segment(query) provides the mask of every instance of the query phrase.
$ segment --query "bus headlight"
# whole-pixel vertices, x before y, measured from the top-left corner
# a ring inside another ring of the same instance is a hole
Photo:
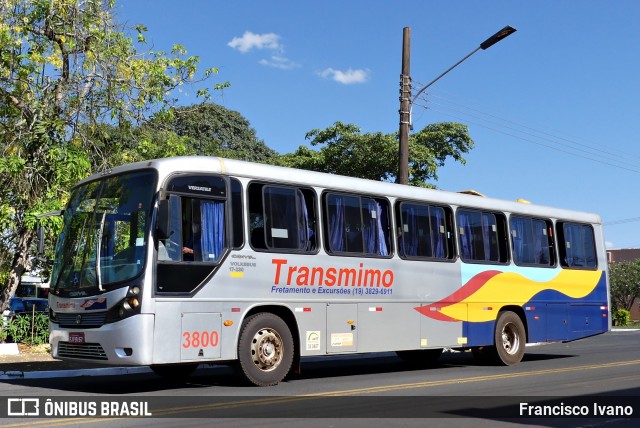
[[[122,305],[128,310],[136,310],[140,307],[140,303],[137,297],[127,297]]]
[[[141,288],[136,285],[132,286],[128,289],[127,295],[121,302],[117,310],[117,316],[121,319],[134,315],[140,312],[141,300]]]
[[[124,308],[128,311],[135,311],[139,309],[140,305],[140,298],[141,288],[138,286],[131,286],[128,291],[127,296],[123,303]]]

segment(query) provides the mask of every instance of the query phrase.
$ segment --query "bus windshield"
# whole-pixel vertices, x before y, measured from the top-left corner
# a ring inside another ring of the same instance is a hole
[[[118,283],[134,278],[143,271],[146,257],[146,246],[151,215],[150,211],[156,180],[155,172],[143,171],[109,177],[84,184],[75,188],[64,213],[64,223],[63,230],[58,240],[56,250],[57,257],[53,267],[51,287],[58,291],[79,292],[101,291],[116,288]]]

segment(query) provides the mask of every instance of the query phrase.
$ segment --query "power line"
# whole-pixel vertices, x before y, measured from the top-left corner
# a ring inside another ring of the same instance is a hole
[[[640,156],[624,152],[616,153],[609,151],[597,146],[586,144],[586,143],[559,136],[543,130],[536,129],[531,126],[508,119],[480,110],[472,108],[435,94],[430,95],[445,102],[456,105],[468,110],[473,111],[492,118],[535,132],[554,139],[560,140],[578,147],[590,150],[616,158],[620,156],[621,154],[625,156],[631,156],[640,159]]]
[[[485,120],[485,122],[502,127],[506,129],[556,145],[560,146],[561,148],[544,144],[498,130],[500,129],[491,128],[485,125],[468,121],[471,123],[502,133],[553,149],[569,154],[612,166],[620,167],[629,171],[640,172],[637,168],[637,162],[629,162],[618,156],[611,155],[603,156],[598,153],[591,153],[581,147],[568,147],[564,144],[549,138],[543,137],[527,131],[523,131],[516,128]],[[433,104],[455,112],[468,115],[477,119],[484,120],[482,117],[451,108],[445,105],[435,103],[431,103]],[[464,120],[468,120],[451,114],[439,109],[430,108],[430,110]],[[610,163],[613,162],[628,166],[624,167]],[[600,156],[601,158],[587,157],[589,156]]]
[[[632,217],[634,218],[630,218],[619,220],[603,223],[604,226],[613,226],[617,225],[630,223],[640,221],[640,217]]]
[[[640,169],[637,169],[637,164],[626,160],[629,156],[638,157],[627,153],[624,157],[606,150],[570,139],[558,136],[546,131],[542,131],[535,128],[476,109],[465,106],[436,95],[432,96],[479,114],[474,114],[451,107],[441,103],[435,103],[427,99],[426,94],[422,94],[420,100],[430,105],[418,104],[425,109],[429,109],[435,112],[452,117],[458,120],[481,127],[534,144],[573,156],[578,157],[598,163],[636,173],[640,173]],[[482,123],[472,121],[465,117],[461,117],[446,111],[432,108],[431,105],[436,105],[463,115],[479,119]],[[520,129],[498,122],[487,120],[484,115],[525,129]],[[486,123],[494,125],[489,127]]]

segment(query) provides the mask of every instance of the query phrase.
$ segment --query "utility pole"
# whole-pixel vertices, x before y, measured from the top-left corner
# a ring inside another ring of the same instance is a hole
[[[399,162],[398,173],[396,181],[399,184],[408,184],[408,145],[409,131],[412,126],[412,110],[415,100],[429,87],[452,70],[478,51],[487,49],[516,31],[516,29],[510,26],[506,26],[500,30],[482,43],[474,50],[422,88],[412,97],[412,92],[410,72],[410,28],[406,26],[403,30],[402,69],[400,80],[400,103],[399,150]]]
[[[403,30],[402,69],[400,77],[400,101],[399,148],[399,160],[398,175],[396,181],[399,184],[408,184],[408,150],[409,152],[408,142],[410,123],[411,91],[410,62],[410,28],[406,26]]]

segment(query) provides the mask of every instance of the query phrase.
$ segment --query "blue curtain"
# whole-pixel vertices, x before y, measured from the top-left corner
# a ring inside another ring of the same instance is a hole
[[[512,227],[512,231],[516,234],[512,235],[512,239],[514,255],[514,260],[518,263],[528,262],[524,252],[525,226],[525,223],[526,220],[518,218],[513,218],[511,222]]]
[[[297,190],[296,195],[296,200],[298,220],[298,241],[299,245],[298,248],[302,250],[308,249],[309,243],[313,235],[313,230],[309,228],[308,215],[307,207],[306,206],[304,196],[300,190]]]
[[[482,232],[482,239],[483,243],[484,255],[483,259],[486,261],[491,259],[491,221],[490,215],[484,214],[481,216]]]
[[[569,225],[564,225],[564,239],[565,243],[566,253],[565,261],[567,266],[573,266],[575,262],[574,257],[574,250],[576,243],[573,236],[573,228]]]
[[[475,259],[474,255],[472,241],[472,230],[471,223],[469,219],[469,214],[465,213],[460,213],[458,217],[459,223],[460,233],[461,255],[463,259]]]
[[[375,254],[384,256],[388,255],[386,240],[382,223],[383,210],[381,205],[376,201],[372,199],[361,199],[362,203],[366,200],[366,212],[368,215],[368,220],[363,229],[364,231],[365,253],[368,254]]]
[[[201,206],[201,213],[202,217],[201,230],[202,230],[200,242],[203,261],[207,261],[212,262],[217,261],[221,257],[224,246],[225,236],[224,203],[217,201],[202,201]]]
[[[434,251],[433,257],[440,258],[446,258],[445,245],[445,236],[446,230],[444,222],[444,210],[440,208],[436,208],[432,207],[430,210],[432,225],[432,238],[432,247]]]
[[[534,220],[534,231],[535,245],[534,250],[535,258],[535,262],[539,264],[549,264],[550,258],[548,243],[548,239],[546,233],[546,222],[542,220]]]
[[[582,227],[584,248],[585,266],[588,267],[595,268],[597,265],[595,250],[595,243],[592,228],[586,225]]]
[[[416,207],[410,205],[407,210],[403,208],[403,212],[402,237],[400,241],[402,246],[402,250],[406,256],[418,256],[418,229]]]
[[[344,202],[341,196],[330,195],[328,198],[329,202],[329,238],[330,250],[334,252],[339,252],[344,251],[344,237],[345,223]]]
[[[377,254],[377,249],[376,240],[377,232],[376,234],[378,223],[377,218],[377,213],[376,202],[370,199],[366,199],[366,210],[367,218],[366,222],[363,226],[365,250],[365,254]],[[374,213],[376,213],[374,217]]]

